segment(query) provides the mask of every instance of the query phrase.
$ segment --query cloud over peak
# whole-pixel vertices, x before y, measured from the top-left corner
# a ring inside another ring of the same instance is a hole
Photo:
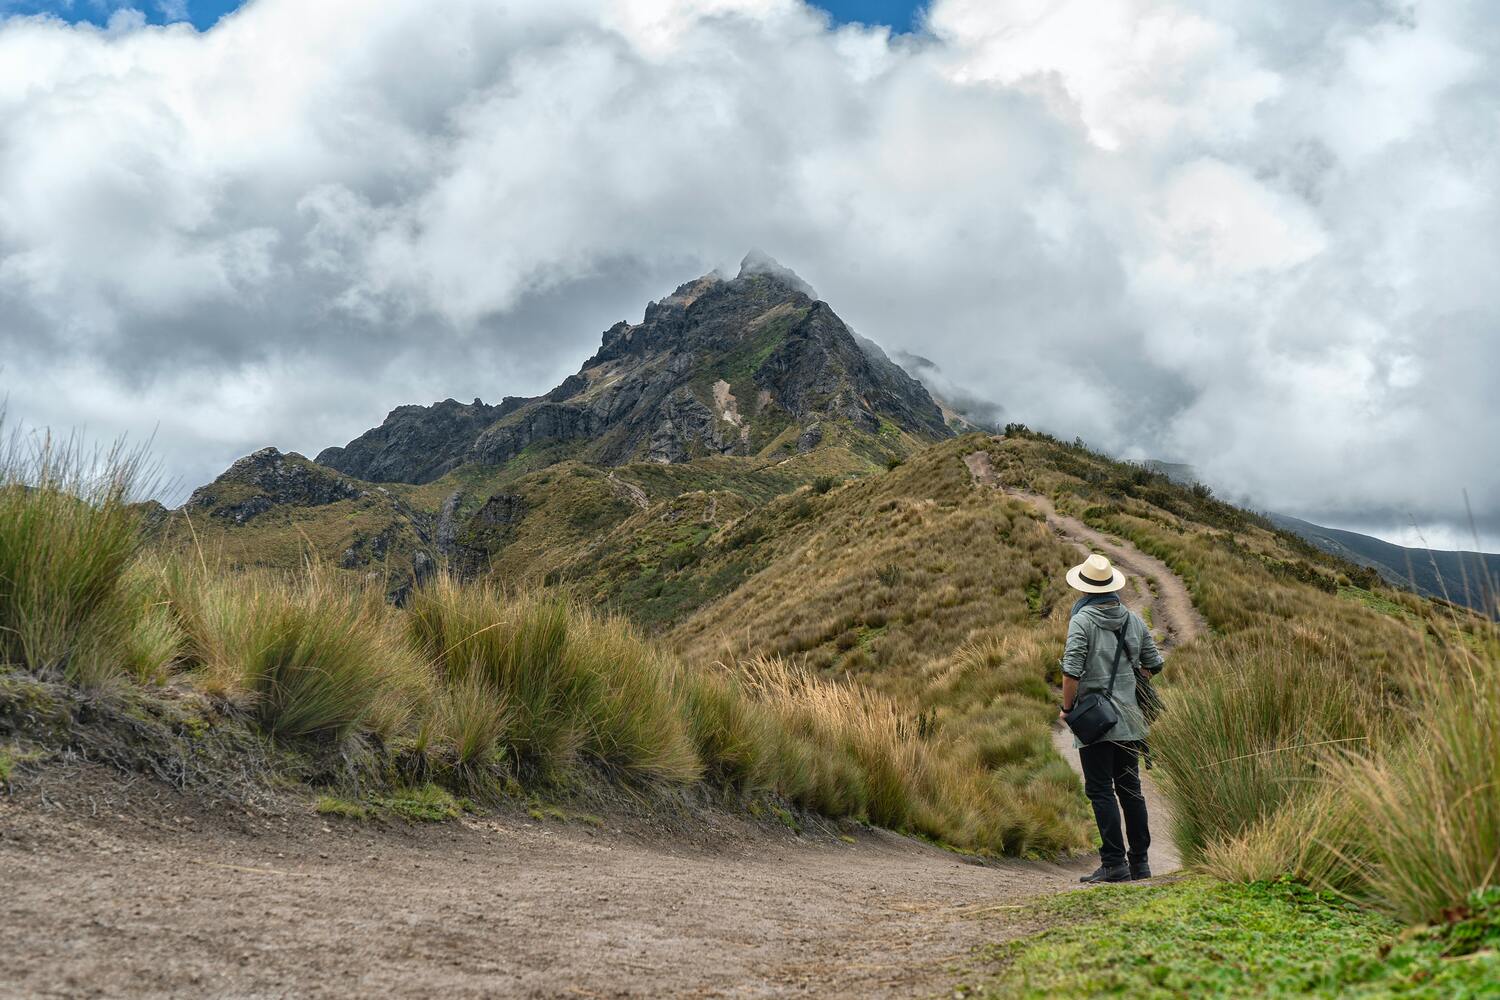
[[[1183,458],[1229,492],[1300,514],[1458,521],[1467,485],[1488,531],[1500,532],[1500,464],[1474,450],[1500,437],[1488,374],[1500,367],[1496,180],[1500,18],[1479,3],[1204,0],[935,0],[919,35],[843,26],[796,0],[569,0],[501,5],[469,0],[446,4],[254,1],[207,32],[123,22],[106,30],[23,16],[0,22],[0,371],[13,418],[108,433],[152,430],[172,470],[191,486],[259,443],[310,450],[354,436],[398,402],[536,392],[575,368],[603,328],[683,281],[761,246],[804,276],[859,331],[893,352],[911,351],[1014,418],[1131,455]]]

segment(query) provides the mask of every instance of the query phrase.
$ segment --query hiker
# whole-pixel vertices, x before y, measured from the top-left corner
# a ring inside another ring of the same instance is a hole
[[[1137,695],[1137,678],[1145,678],[1141,686],[1162,669],[1163,659],[1145,623],[1122,604],[1118,596],[1127,578],[1103,555],[1094,554],[1066,574],[1068,585],[1083,594],[1072,606],[1062,668],[1064,675],[1061,717],[1073,731],[1082,766],[1086,793],[1091,803],[1101,838],[1100,867],[1080,882],[1119,882],[1149,878],[1148,852],[1150,841],[1146,801],[1142,793],[1139,764],[1144,751],[1148,724]],[[1128,849],[1120,827],[1122,809]]]

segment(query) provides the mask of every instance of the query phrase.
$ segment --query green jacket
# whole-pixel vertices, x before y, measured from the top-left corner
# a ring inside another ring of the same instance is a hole
[[[1113,689],[1114,701],[1119,710],[1120,721],[1101,739],[1120,742],[1146,739],[1147,725],[1136,700],[1135,669],[1142,666],[1153,676],[1161,670],[1164,662],[1154,640],[1141,618],[1117,602],[1090,604],[1080,609],[1071,619],[1061,666],[1066,675],[1079,679],[1079,694],[1103,690],[1107,684],[1116,650],[1116,632],[1123,624],[1127,653],[1122,651]],[[1083,745],[1075,738],[1075,747]]]

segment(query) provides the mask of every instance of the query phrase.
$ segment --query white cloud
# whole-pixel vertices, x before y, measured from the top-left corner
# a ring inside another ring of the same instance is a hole
[[[1356,4],[1322,0],[935,0],[923,36],[843,26],[796,0],[554,0],[515,4],[256,0],[208,32],[122,20],[105,30],[29,17],[0,22],[0,379],[15,419],[149,433],[183,479],[204,478],[234,454],[269,441],[309,450],[353,436],[399,402],[540,392],[577,366],[604,328],[685,279],[761,246],[799,270],[853,326],[893,351],[912,350],[1019,419],[1124,452],[1192,461],[1230,492],[1301,514],[1458,524],[1466,485],[1487,531],[1500,530],[1500,427],[1486,373],[1497,369],[1500,139],[1500,18],[1477,3]]]

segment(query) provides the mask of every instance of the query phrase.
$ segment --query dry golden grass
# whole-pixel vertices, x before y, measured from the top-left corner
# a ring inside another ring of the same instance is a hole
[[[1454,650],[1448,662],[1430,661],[1422,676],[1424,691],[1411,716],[1408,742],[1338,759],[1329,766],[1330,782],[1347,791],[1354,804],[1355,835],[1347,841],[1358,846],[1368,895],[1395,915],[1409,921],[1429,920],[1464,902],[1471,892],[1500,885],[1500,637],[1492,635],[1490,644],[1480,651]]]
[[[922,451],[893,471],[837,486],[822,495],[810,490],[784,501],[808,508],[793,524],[776,504],[723,528],[724,534],[757,533],[765,565],[728,596],[697,611],[665,636],[687,660],[751,660],[767,656],[792,661],[810,675],[840,679],[878,693],[923,723],[924,743],[961,765],[942,780],[955,788],[977,780],[1003,788],[1003,806],[989,793],[973,817],[944,819],[948,827],[966,829],[973,840],[1039,853],[1088,845],[1090,826],[1075,777],[1051,749],[1049,732],[1057,710],[1048,680],[1055,680],[1070,596],[1062,579],[1073,555],[1029,506],[973,484],[962,456],[978,447],[997,447],[991,438],[974,436]],[[701,572],[717,572],[710,558]]]
[[[1500,645],[1494,625],[1467,611],[1384,588],[1367,572],[1329,557],[1200,491],[1180,490],[1140,471],[1038,436],[1007,440],[995,465],[1009,481],[1052,494],[1060,506],[1160,557],[1184,578],[1214,634],[1173,657],[1164,693],[1169,711],[1153,730],[1153,745],[1174,804],[1185,856],[1220,877],[1259,880],[1286,874],[1363,897],[1405,919],[1429,919],[1498,881],[1500,860]]]

